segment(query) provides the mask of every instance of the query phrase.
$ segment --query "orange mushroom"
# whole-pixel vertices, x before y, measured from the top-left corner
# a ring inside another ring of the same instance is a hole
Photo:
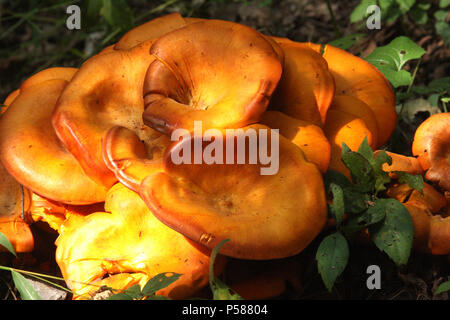
[[[363,120],[365,123],[371,134],[372,140],[370,146],[374,149],[378,144],[378,127],[376,117],[374,113],[370,107],[366,104],[360,100],[354,97],[345,95],[336,95],[333,100],[329,110],[336,110],[341,112],[345,112]]]
[[[132,131],[123,127],[113,127],[107,133],[103,143],[103,157],[106,164],[111,171],[113,171],[119,181],[126,186],[137,193],[142,180],[152,173],[162,170],[162,156],[164,152],[169,145],[170,141],[168,137],[155,132],[155,136],[146,141],[141,141],[137,135]]]
[[[412,219],[414,226],[414,246],[417,250],[430,253],[434,255],[443,255],[450,254],[450,217],[444,217],[446,214],[440,214],[447,204],[446,198],[431,186],[425,183],[424,185],[423,194],[405,184],[396,184],[387,191],[388,195],[402,202],[408,210]]]
[[[88,298],[103,285],[109,285],[118,290],[123,290],[132,285],[138,283],[142,286],[151,278],[160,273],[173,272],[183,274],[175,283],[157,293],[176,299],[188,298],[208,283],[209,250],[187,239],[182,235],[169,228],[156,219],[138,195],[119,183],[113,186],[108,192],[105,204],[106,212],[97,212],[84,217],[80,216],[70,216],[62,226],[60,234],[56,241],[56,260],[69,287],[75,294],[75,299],[84,299]],[[223,257],[219,255],[215,271],[222,272],[225,261]]]
[[[281,42],[280,46],[284,53],[285,58],[282,77],[274,94],[270,103],[271,107],[281,111],[292,117],[312,123],[316,125],[322,126],[325,121],[327,112],[333,98],[335,89],[334,80],[328,69],[327,63],[320,54],[307,47],[296,45],[296,42],[288,43]]]
[[[230,239],[221,249],[222,254],[236,258],[261,260],[289,257],[302,251],[317,235],[326,223],[326,201],[322,177],[320,172],[315,165],[305,160],[303,153],[296,145],[262,125],[252,125],[227,135],[224,130],[214,130],[213,142],[201,141],[202,137],[194,136],[187,137],[169,147],[164,159],[164,171],[155,173],[143,180],[140,190],[140,194],[156,217],[173,229],[210,248],[214,247],[223,240]],[[274,163],[270,164],[273,168],[265,168],[265,164],[250,160],[252,156],[257,156],[256,149],[250,149],[259,145],[259,155],[263,154],[264,132],[271,137],[267,143],[267,150],[271,150],[271,158],[278,163],[278,171],[273,171]],[[211,162],[195,164],[197,146],[202,146],[203,156],[209,152],[214,153],[217,157]],[[180,164],[178,157],[181,151],[185,159]],[[248,139],[248,147],[240,148],[238,144],[246,143]],[[261,169],[270,169],[270,173],[266,172],[262,173]],[[274,147],[278,143],[278,152]]]
[[[7,170],[16,180],[29,189],[47,198],[60,202],[72,204],[89,204],[103,201],[107,190],[102,186],[97,184],[87,177],[73,156],[63,148],[51,125],[51,119],[54,108],[61,93],[68,83],[64,80],[48,80],[34,85],[26,86],[1,118],[0,123],[0,159]]]
[[[260,123],[266,125],[272,129],[279,129],[280,134],[298,146],[304,153],[307,160],[317,165],[320,171],[324,173],[327,171],[330,160],[330,153],[331,151],[330,144],[321,128],[320,127],[308,122],[296,119],[277,111],[266,111],[261,118]]]
[[[375,114],[379,137],[375,147],[379,147],[387,142],[396,125],[397,115],[395,108],[395,97],[392,89],[388,81],[378,69],[366,61],[343,50],[327,44],[324,48],[323,57],[328,63],[328,67],[335,80],[336,90],[336,95],[345,95],[354,97],[360,100],[372,109],[373,113]]]
[[[143,24],[132,29],[123,35],[120,39],[114,46],[114,50],[128,50],[146,41],[150,40],[154,40],[159,38],[165,34],[169,32],[180,28],[186,25],[185,19],[178,13],[172,13],[151,20]]]
[[[202,121],[203,128],[238,128],[258,121],[260,116],[266,109],[270,98],[281,76],[282,67],[277,54],[270,43],[258,32],[246,26],[231,22],[216,20],[209,20],[191,24],[162,36],[152,45],[150,53],[155,57],[147,72],[144,88],[145,110],[143,115],[144,123],[163,133],[169,133],[178,128],[193,130],[194,121]]]
[[[4,106],[0,108],[0,115],[4,113],[9,105],[11,105],[14,100],[18,97],[20,93],[20,89],[16,89],[8,95],[3,103]]]
[[[102,140],[108,130],[115,126],[122,126],[134,131],[142,140],[146,140],[155,134],[154,130],[144,125],[142,119],[142,113],[144,109],[144,103],[142,95],[144,76],[149,65],[154,59],[148,52],[152,41],[147,41],[129,50],[118,50],[108,53],[94,56],[85,62],[61,95],[53,115],[53,125],[58,136],[68,150],[73,154],[89,177],[107,187],[112,186],[117,180],[114,174],[104,163],[102,155]]]
[[[41,71],[28,78],[24,81],[20,87],[21,92],[22,91],[29,87],[43,82],[49,80],[57,80],[55,79],[64,80],[69,82],[73,77],[78,70],[77,68],[63,67],[54,67],[52,68],[48,68]]]
[[[422,123],[417,129],[415,133],[412,148],[413,155],[418,157],[418,159],[423,169],[426,170],[425,178],[438,184],[443,189],[450,192],[450,113],[440,113],[431,116]]]
[[[344,141],[350,149],[354,151],[358,150],[359,147],[365,137],[367,137],[369,145],[373,146],[372,139],[372,134],[364,120],[356,116],[346,112],[330,109],[328,113],[325,125],[323,129],[326,136],[330,142],[331,148],[331,152],[330,163],[328,169],[338,171],[345,175],[350,179],[350,173],[348,169],[341,160],[342,148],[342,144]]]
[[[28,197],[29,191],[22,187],[7,171],[0,162],[0,232],[4,234],[8,239],[16,252],[31,252],[34,248],[34,239],[31,231],[25,220],[26,207],[28,206]],[[5,251],[6,249],[0,246],[0,251]]]
[[[391,165],[384,163],[382,166],[383,171],[389,172],[390,177],[395,179],[398,178],[397,174],[393,171],[400,171],[408,173],[414,175],[423,175],[424,172],[417,158],[406,156],[388,151],[384,151],[387,155],[391,157],[392,161]],[[383,150],[375,150],[374,153],[374,158],[378,157]]]

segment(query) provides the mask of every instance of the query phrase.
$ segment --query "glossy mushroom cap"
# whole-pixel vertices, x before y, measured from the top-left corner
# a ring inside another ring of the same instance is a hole
[[[330,160],[330,155],[331,149],[330,144],[325,135],[322,129],[318,126],[308,122],[296,119],[277,111],[266,111],[261,118],[260,123],[266,125],[272,129],[279,129],[280,134],[298,146],[304,153],[307,160],[315,164],[323,174],[327,171]]]
[[[68,83],[64,80],[49,80],[26,87],[2,116],[0,120],[0,160],[12,176],[27,188],[47,198],[60,202],[71,204],[89,204],[104,201],[106,189],[89,178],[84,172],[76,160],[62,145],[55,133],[51,124],[51,120],[54,108],[61,93]]]
[[[422,167],[426,172],[425,176],[427,179],[436,183],[443,189],[450,192],[450,113],[440,113],[431,116],[422,123],[416,130],[412,147],[413,155],[418,157],[418,159]]]
[[[303,153],[296,145],[263,125],[253,125],[244,128],[227,137],[225,131],[215,130],[210,137],[214,142],[201,142],[201,137],[191,136],[185,138],[169,147],[164,160],[164,171],[149,176],[141,184],[140,194],[155,216],[170,227],[191,239],[212,249],[223,240],[230,239],[221,249],[221,253],[228,256],[245,259],[272,259],[288,257],[299,253],[316,237],[326,223],[326,201],[322,177],[320,172],[315,165],[305,160]],[[258,154],[263,155],[264,131],[268,136],[267,149],[271,152],[273,163],[268,165],[252,162],[251,157],[257,154],[250,151],[252,146],[259,146]],[[194,150],[200,145],[204,155],[210,152],[219,155],[213,162],[207,157],[207,162],[195,165],[195,158],[201,155]],[[248,143],[242,150],[246,151],[244,164],[238,163],[237,149],[239,141],[244,143],[248,139]],[[185,156],[191,154],[179,164],[178,157],[181,152]],[[277,171],[273,170],[274,160],[278,161]],[[274,146],[278,143],[278,153]]]
[[[389,83],[382,73],[372,65],[364,60],[345,51],[327,44],[324,48],[323,57],[328,63],[328,67],[335,80],[336,90],[336,95],[344,95],[351,96],[360,100],[372,109],[373,113],[375,114],[379,137],[375,147],[378,147],[386,143],[394,130],[397,119],[397,114],[395,108],[395,97],[392,89]]]
[[[155,59],[148,53],[152,42],[147,41],[129,50],[119,50],[95,56],[85,62],[60,97],[53,116],[53,125],[58,136],[68,150],[73,154],[88,176],[107,187],[112,186],[117,180],[114,174],[104,163],[102,155],[102,140],[109,129],[115,126],[122,126],[134,131],[141,139],[145,140],[154,134],[154,130],[144,125],[142,119],[144,104],[142,95],[144,76],[149,65]]]
[[[365,121],[362,119],[352,114],[346,112],[330,109],[328,112],[326,123],[323,129],[326,136],[330,142],[331,152],[330,163],[328,169],[338,171],[345,175],[350,179],[350,172],[341,160],[342,148],[342,144],[345,142],[350,149],[354,151],[358,150],[358,149],[365,137],[367,137],[369,145],[372,145],[372,134]]]
[[[284,53],[284,64],[282,77],[274,94],[270,103],[270,107],[283,112],[290,116],[300,120],[306,121],[322,127],[325,122],[327,112],[335,93],[334,79],[328,69],[328,65],[324,58],[318,53],[310,48],[295,42],[287,43],[282,42],[280,46]]]
[[[71,215],[61,227],[61,232],[57,240],[56,260],[68,285],[75,293],[76,298],[87,298],[101,286],[105,284],[114,285],[113,289],[124,290],[129,286],[138,283],[142,286],[151,278],[160,273],[173,272],[184,274],[176,282],[157,293],[177,299],[181,299],[189,297],[208,283],[209,250],[188,240],[182,235],[169,228],[156,219],[138,195],[121,184],[117,184],[109,190],[105,204],[106,212],[97,212],[84,217]],[[223,269],[224,258],[219,255],[217,271]]]
[[[161,132],[167,134],[178,128],[193,130],[194,121],[202,121],[203,128],[238,128],[258,121],[260,116],[264,112],[281,76],[282,67],[277,55],[271,44],[258,32],[244,25],[225,21],[209,20],[191,24],[162,36],[152,45],[150,53],[156,58],[148,70],[144,86],[145,110],[143,115],[144,123]]]

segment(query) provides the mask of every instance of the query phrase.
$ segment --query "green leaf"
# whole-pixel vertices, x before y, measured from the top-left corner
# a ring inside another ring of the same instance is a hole
[[[324,183],[327,189],[328,189],[330,184],[334,183],[344,188],[352,187],[353,185],[347,178],[345,175],[340,172],[333,170],[329,170],[325,173],[324,178]]]
[[[373,169],[371,165],[367,159],[362,155],[356,152],[351,151],[345,143],[343,143],[342,150],[342,161],[350,171],[352,178],[360,192],[369,192],[374,190],[375,184],[375,178]]]
[[[446,19],[448,12],[443,10],[439,10],[434,13],[435,21],[436,19],[435,25],[436,33],[437,33],[441,36],[445,43],[450,43],[450,26]]]
[[[352,34],[339,38],[328,43],[329,44],[333,46],[337,47],[341,49],[346,50],[353,46],[356,43],[365,37],[365,34],[359,33],[355,34]]]
[[[19,273],[15,271],[11,271],[12,276],[15,286],[19,292],[22,300],[43,300],[40,296],[36,291],[28,280],[23,276]]]
[[[178,280],[182,275],[182,274],[175,273],[171,272],[173,273],[162,273],[155,276],[147,282],[143,289],[142,290],[142,294],[145,296],[149,296],[154,294],[158,291],[169,286],[170,285],[174,282]]]
[[[437,79],[436,79],[432,81],[428,84],[428,87],[432,89],[436,92],[438,92],[444,94],[449,93],[450,91],[450,77],[445,77]]]
[[[8,239],[4,234],[0,232],[0,246],[2,246],[8,250],[11,253],[15,256],[17,257],[17,255],[12,245]]]
[[[133,16],[130,8],[125,0],[103,0],[103,4],[100,13],[104,18],[109,25],[113,27],[118,28],[117,27],[123,30],[127,30],[133,27]]]
[[[450,281],[446,281],[448,282],[441,283],[435,292],[434,295],[437,295],[447,291],[450,291]]]
[[[399,179],[398,179],[400,183],[407,183],[410,187],[419,191],[423,194],[424,181],[422,176],[420,175],[412,175],[408,173],[399,171],[394,171],[399,177]]]
[[[369,206],[367,210],[357,215],[354,215],[349,218],[346,224],[343,228],[344,233],[348,236],[350,236],[354,233],[365,229],[369,226],[377,223],[381,221],[385,218],[385,210],[379,206],[373,205],[375,206]]]
[[[385,219],[379,223],[369,226],[370,237],[375,244],[380,250],[385,252],[395,263],[398,266],[406,265],[409,258],[413,242],[414,228],[412,220],[408,211],[400,202],[394,199],[377,199],[374,206],[379,208],[376,210],[384,210],[385,214]]]
[[[114,294],[108,297],[106,300],[133,300],[133,297],[132,297],[126,293],[125,292],[121,292],[121,293]]]
[[[369,161],[369,163],[373,161],[373,152],[370,146],[368,141],[367,136],[365,136],[357,151],[360,154],[367,160]]]
[[[440,8],[444,8],[450,5],[450,0],[440,0],[439,5]]]
[[[331,292],[332,289],[337,278],[344,270],[347,264],[349,255],[349,250],[347,241],[341,233],[337,232],[324,238],[319,246],[316,254],[316,258],[318,265],[318,270],[327,289]]]
[[[342,221],[342,219],[345,213],[344,198],[344,194],[343,189],[338,185],[333,183],[329,185],[329,189],[333,196],[333,202],[330,206],[330,210],[336,220],[336,224],[338,228],[339,227]]]
[[[360,21],[367,17],[367,8],[372,5],[376,5],[377,4],[377,0],[362,0],[359,5],[357,5],[350,15],[350,21],[351,23],[355,23]]]
[[[218,253],[224,244],[229,241],[229,239],[225,239],[218,244],[211,252],[209,270],[209,282],[211,290],[213,294],[213,300],[243,300],[243,298],[218,278],[214,276],[214,263]]]
[[[402,36],[394,39],[386,46],[376,48],[370,55],[365,58],[365,60],[371,63],[381,71],[391,83],[394,87],[405,86],[411,84],[413,79],[410,73],[402,69],[406,62],[420,58],[427,52],[407,37]]]

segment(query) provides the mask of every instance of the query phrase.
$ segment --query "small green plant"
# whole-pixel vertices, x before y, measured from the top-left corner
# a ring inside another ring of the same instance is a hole
[[[327,289],[331,291],[337,278],[344,270],[347,264],[349,256],[348,239],[352,239],[354,235],[367,229],[370,235],[370,239],[381,251],[385,252],[399,268],[407,264],[412,247],[414,228],[410,215],[401,202],[391,198],[386,198],[384,192],[391,179],[388,173],[382,170],[382,165],[386,163],[391,164],[393,160],[383,151],[375,159],[366,137],[356,152],[349,149],[347,145],[343,144],[341,157],[343,162],[350,171],[353,182],[349,181],[344,175],[336,171],[328,171],[324,178],[326,191],[332,202],[329,206],[329,217],[336,220],[336,231],[322,239],[317,251],[316,258],[319,272]],[[411,187],[421,191],[424,184],[422,177],[401,172],[397,172],[400,182],[408,183]],[[348,218],[344,221],[344,214],[348,214]]]

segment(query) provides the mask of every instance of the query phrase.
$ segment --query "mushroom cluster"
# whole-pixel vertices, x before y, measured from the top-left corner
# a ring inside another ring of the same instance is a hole
[[[0,121],[0,231],[6,235],[18,252],[32,252],[34,239],[28,225],[42,220],[59,233],[56,243],[56,261],[75,299],[88,299],[103,285],[121,290],[136,284],[142,285],[160,272],[182,273],[180,279],[157,293],[176,299],[191,297],[208,283],[208,268],[211,250],[227,238],[216,262],[215,271],[221,274],[229,256],[237,271],[254,259],[281,271],[296,263],[293,258],[313,241],[327,224],[327,203],[322,175],[329,169],[350,175],[340,159],[342,142],[355,151],[366,137],[374,151],[387,142],[396,125],[395,97],[388,81],[375,67],[361,59],[333,46],[298,42],[262,34],[252,28],[228,21],[185,18],[175,12],[150,21],[129,31],[115,44],[104,49],[83,63],[80,68],[50,68],[33,75],[6,99]],[[432,136],[427,128],[416,139],[414,169],[427,170],[427,177],[449,190],[448,115],[438,134]],[[261,161],[264,136],[276,137],[264,146],[277,161],[278,170],[271,174],[262,174],[268,163],[249,161],[254,155]],[[429,207],[435,198],[425,193],[423,200],[407,195],[413,213],[423,209],[433,212],[449,205]],[[283,278],[257,292],[260,299],[280,292],[287,280]],[[419,242],[437,228],[441,238],[449,235],[431,219],[420,231]],[[235,276],[234,286],[251,295],[252,278]],[[211,152],[213,143],[216,162],[196,162],[197,153]],[[248,152],[243,160],[238,158],[240,140]],[[433,244],[432,253],[441,253],[447,249]],[[201,135],[190,135],[201,122]],[[186,162],[174,162],[181,151]],[[235,129],[231,140],[226,134]],[[231,150],[234,156],[225,160]],[[252,140],[258,148],[252,149]],[[263,269],[260,278],[267,274]]]

